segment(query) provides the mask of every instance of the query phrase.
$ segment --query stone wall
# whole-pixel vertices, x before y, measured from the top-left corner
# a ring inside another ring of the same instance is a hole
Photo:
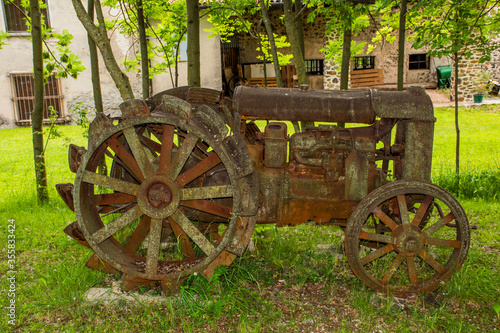
[[[383,69],[384,77],[384,83],[393,85],[397,84],[397,74],[398,48],[397,39],[392,43],[385,42],[380,44],[369,54],[366,53],[367,47],[376,32],[375,27],[371,26],[359,32],[352,39],[358,43],[363,42],[367,43],[363,52],[356,56],[375,56],[375,69]],[[447,65],[449,62],[447,58],[439,59],[430,58],[429,69],[409,70],[409,55],[426,53],[428,49],[413,49],[411,44],[408,40],[405,47],[405,70],[404,83],[409,84],[413,83],[417,84],[436,85],[437,81],[436,66]],[[325,89],[340,89],[340,68],[331,60],[325,62],[325,74],[324,81]],[[334,32],[329,35],[325,35],[324,40],[324,47],[326,47],[331,39],[342,39],[342,32]],[[411,33],[407,32],[407,40]],[[392,33],[397,36],[398,31]],[[353,62],[351,59],[351,71]]]
[[[325,58],[324,65],[324,75],[323,79],[324,89],[335,90],[340,89],[340,82],[341,68],[335,63],[333,59],[326,60]],[[330,40],[337,40],[342,39],[342,34],[339,32],[333,32],[328,35],[325,35],[324,40],[324,48],[327,48]]]
[[[491,54],[491,59],[489,62],[485,62],[482,66],[482,71],[486,71],[491,73],[491,79],[496,81],[500,81],[500,49],[496,49],[498,50],[494,50]],[[500,44],[500,38],[496,39],[492,41],[498,45]]]
[[[317,17],[315,21],[308,23],[307,18],[310,11],[305,11],[303,15],[303,24],[305,44],[305,59],[324,59],[324,54],[319,51],[323,46],[324,28],[324,22],[322,17]],[[259,63],[262,62],[256,58],[262,54],[256,50],[258,46],[258,40],[249,34],[238,34],[241,60],[242,64],[249,63]],[[269,11],[269,15],[273,32],[279,36],[287,35],[285,26],[280,17],[284,15],[282,6],[272,6]],[[252,23],[253,28],[257,27],[261,18],[259,13],[249,19]],[[285,48],[278,50],[284,54],[291,54],[291,48]],[[262,23],[259,32],[265,34],[265,28]]]
[[[331,60],[326,60],[324,53],[319,51],[327,46],[329,41],[333,39],[342,39],[342,31],[335,32],[325,35],[325,23],[323,17],[317,17],[315,21],[308,24],[306,20],[308,13],[304,13],[304,17],[305,59],[324,59],[324,74],[322,80],[322,89],[340,89],[340,68]],[[426,53],[428,49],[413,49],[411,43],[407,41],[405,49],[405,83],[426,84],[437,85],[436,66],[449,64],[448,58],[430,60],[429,69],[409,70],[409,55]],[[375,68],[383,68],[384,76],[384,83],[389,84],[397,84],[397,68],[398,48],[397,40],[392,43],[382,43],[368,55],[375,56]],[[248,34],[239,34],[239,41],[241,61],[244,64],[262,62],[256,58],[261,52],[257,52],[258,42],[255,38]],[[270,12],[270,19],[272,23],[273,32],[281,36],[286,34],[286,30],[281,18],[283,11],[282,6],[272,6]],[[356,42],[370,42],[376,31],[375,26],[370,26],[356,34],[353,38]],[[257,26],[260,19],[259,14],[251,19],[253,28]],[[290,47],[279,50],[284,54],[291,54]],[[363,53],[357,56],[367,56],[366,47]],[[316,76],[309,81],[317,81]],[[261,33],[265,31],[262,24]],[[393,34],[398,35],[397,30]]]
[[[475,81],[477,81],[483,72],[483,66],[479,62],[480,54],[478,53],[473,55],[470,59],[461,58],[459,61],[458,96],[458,100],[468,102],[473,100],[473,92]],[[452,66],[452,73],[451,80],[452,82],[450,95],[455,98],[454,94],[455,74],[455,64],[452,60],[451,68]]]
[[[304,42],[305,46],[305,59],[324,59],[324,54],[320,51],[323,47],[324,33],[324,22],[322,17],[317,17],[314,22],[306,22],[309,12],[307,9],[303,15]],[[243,65],[248,64],[263,63],[256,58],[262,54],[256,50],[259,44],[257,39],[249,34],[238,34],[240,58]],[[286,35],[286,28],[280,17],[284,15],[282,6],[271,6],[269,14],[273,32],[279,36]],[[323,89],[323,80],[321,75],[309,75],[309,84],[312,89]],[[258,13],[256,16],[249,18],[252,23],[252,27],[257,27],[261,17]],[[291,47],[279,49],[278,51],[284,54],[292,54]],[[259,32],[265,35],[265,26],[262,23]],[[245,77],[251,77],[249,71],[245,71]],[[292,58],[291,64],[295,64]],[[248,69],[248,66],[243,67]]]

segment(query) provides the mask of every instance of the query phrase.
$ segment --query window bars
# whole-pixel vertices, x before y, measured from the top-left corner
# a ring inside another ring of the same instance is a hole
[[[31,113],[34,108],[34,80],[33,73],[11,73],[12,98],[14,105],[16,120],[17,123],[31,122]],[[49,119],[51,106],[55,110],[58,119],[63,116],[63,107],[60,80],[55,78],[53,74],[47,80],[44,91],[44,119]]]

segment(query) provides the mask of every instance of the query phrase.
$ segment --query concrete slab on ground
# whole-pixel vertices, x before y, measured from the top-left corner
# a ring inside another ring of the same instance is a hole
[[[436,107],[452,107],[455,105],[453,101],[441,91],[437,87],[435,83],[414,83],[410,84],[404,84],[404,89],[406,89],[410,86],[420,86],[425,88],[427,93],[430,96],[435,108]],[[478,106],[486,104],[500,104],[500,97],[496,96],[491,96],[484,99],[482,103],[466,102],[459,102],[459,106],[464,106],[469,107],[474,106]],[[374,86],[353,88],[353,90],[359,90],[374,89],[382,91],[397,91],[397,84],[384,84]]]
[[[431,97],[434,107],[453,107],[455,104],[455,102],[451,100],[449,96],[445,95],[444,93],[437,89],[426,89],[427,94]],[[474,103],[473,101],[467,102],[459,101],[459,106],[473,107],[488,104],[500,104],[500,98],[497,96],[490,96],[492,97],[484,98],[483,103]]]
[[[152,305],[165,305],[167,301],[166,297],[158,295],[141,294],[137,291],[129,292],[120,291],[119,283],[113,283],[112,288],[93,288],[89,289],[85,296],[85,302],[92,305],[96,304],[111,305],[141,306],[149,304]]]

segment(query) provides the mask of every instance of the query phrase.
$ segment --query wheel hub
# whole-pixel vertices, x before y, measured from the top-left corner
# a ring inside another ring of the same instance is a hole
[[[152,218],[161,219],[168,217],[178,208],[179,202],[179,191],[175,183],[163,176],[154,176],[145,180],[140,186],[137,192],[137,196],[138,204],[143,213],[144,213]]]
[[[169,204],[172,200],[172,193],[170,187],[160,182],[152,185],[148,192],[148,197],[149,203],[153,206],[158,208],[163,207]]]
[[[409,256],[415,255],[419,253],[423,248],[425,244],[426,236],[418,227],[412,224],[405,224],[399,226],[394,230],[392,235],[396,238],[395,243],[396,250],[404,255]]]

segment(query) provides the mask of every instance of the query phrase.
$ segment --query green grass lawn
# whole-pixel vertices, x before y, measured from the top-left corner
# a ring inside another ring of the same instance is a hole
[[[460,152],[461,158],[461,170],[465,172],[468,170],[500,170],[500,147],[498,144],[500,136],[500,114],[497,109],[490,106],[485,106],[480,108],[461,108],[459,114],[459,120],[461,136]],[[434,171],[438,172],[442,169],[455,169],[455,142],[456,138],[455,133],[454,112],[454,108],[439,108],[435,110],[435,115],[438,120],[435,127],[435,138],[433,162],[434,164]]]
[[[68,141],[63,138],[51,140],[47,153],[47,162],[50,203],[42,207],[36,205],[30,128],[0,130],[0,187],[3,194],[0,200],[0,274],[1,280],[0,305],[4,310],[0,319],[0,331],[33,332],[156,332],[160,330],[171,332],[237,331],[242,332],[330,332],[334,331],[383,332],[407,331],[422,332],[492,332],[500,330],[500,203],[492,187],[480,198],[460,199],[472,225],[478,225],[471,233],[471,246],[468,259],[463,267],[447,285],[427,296],[417,296],[397,306],[391,298],[379,297],[353,275],[346,260],[339,260],[328,254],[317,254],[316,244],[342,244],[342,232],[336,227],[315,226],[310,223],[295,227],[276,228],[272,226],[261,228],[253,235],[257,250],[237,260],[232,266],[219,268],[210,283],[198,276],[193,276],[185,284],[179,296],[167,298],[162,305],[143,304],[135,307],[122,303],[88,305],[84,301],[85,291],[94,286],[109,286],[116,278],[87,269],[84,265],[91,252],[65,235],[62,231],[67,224],[75,220],[75,215],[66,207],[53,188],[56,183],[74,182],[74,175],[69,171],[67,156]],[[500,112],[490,108],[460,109],[462,144],[462,174],[474,177],[484,172],[495,179],[500,172]],[[436,109],[437,120],[435,134],[433,179],[446,183],[447,176],[454,173],[455,144],[453,109]],[[16,267],[16,325],[8,325],[9,277],[8,247],[9,221],[14,219],[17,262]],[[70,142],[86,146],[81,129],[75,126],[65,126],[60,129]]]

